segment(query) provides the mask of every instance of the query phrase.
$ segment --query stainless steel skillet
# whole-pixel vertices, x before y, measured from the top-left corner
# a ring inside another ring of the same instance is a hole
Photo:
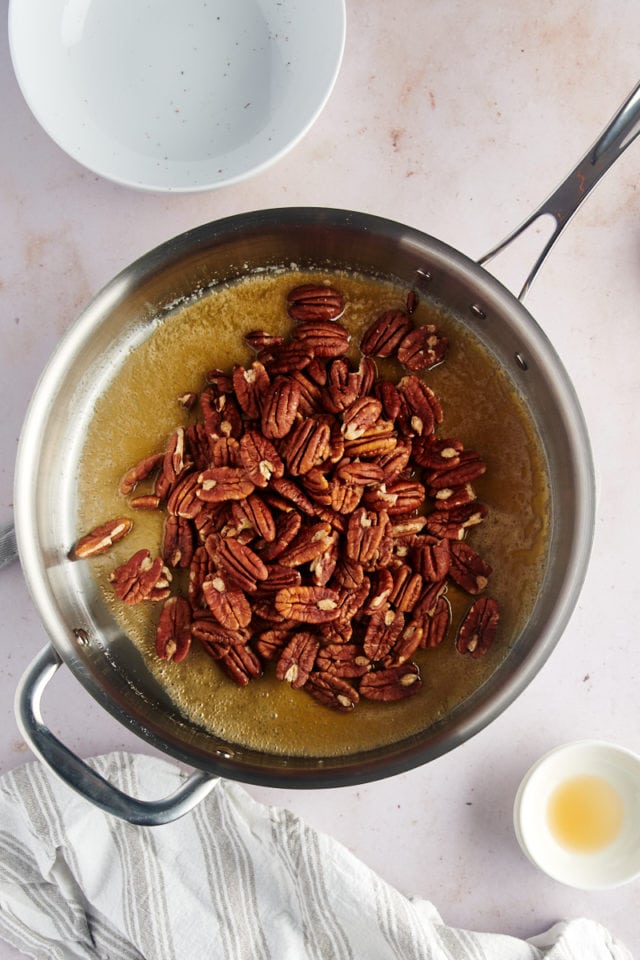
[[[569,379],[553,347],[520,301],[553,242],[597,181],[639,132],[640,93],[637,87],[595,144],[551,197],[513,234],[477,263],[433,237],[391,221],[349,211],[315,208],[266,210],[207,224],[167,242],[128,267],[93,299],[61,342],[36,388],[23,428],[16,467],[15,516],[18,548],[28,586],[51,641],[28,669],[17,691],[16,708],[21,731],[35,753],[69,784],[103,809],[136,823],[157,824],[182,815],[211,788],[215,775],[274,786],[313,787],[352,784],[391,775],[431,760],[468,739],[495,718],[519,695],[547,659],[572,613],[586,570],[593,532],[594,484],[590,447],[582,413]],[[75,536],[75,475],[95,397],[125,351],[134,348],[172,304],[215,281],[231,280],[257,269],[292,262],[390,276],[437,299],[473,330],[509,374],[524,399],[543,439],[552,493],[552,530],[550,556],[542,589],[529,620],[504,662],[487,684],[434,729],[379,750],[324,760],[280,757],[244,750],[185,722],[152,677],[132,644],[118,631],[103,606],[86,565],[69,563],[66,553]],[[102,706],[141,738],[197,769],[177,795],[159,802],[137,801],[122,795],[75,756],[45,727],[39,707],[44,688],[63,661]],[[517,298],[485,270],[483,265],[544,213],[554,217],[555,231]]]

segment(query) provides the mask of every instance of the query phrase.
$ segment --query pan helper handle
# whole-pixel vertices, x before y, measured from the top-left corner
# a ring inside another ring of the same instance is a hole
[[[139,800],[127,795],[111,784],[58,740],[44,724],[41,716],[40,703],[44,689],[62,662],[54,648],[48,645],[39,653],[23,676],[16,693],[16,715],[21,733],[37,757],[55,774],[72,789],[105,812],[135,825],[156,826],[174,821],[189,812],[212,790],[218,779],[202,771],[194,771],[173,794],[160,800]]]
[[[555,228],[531,270],[518,296],[521,301],[528,291],[539,269],[552,246],[566,225],[600,179],[640,133],[640,82],[620,108],[594,144],[560,185],[524,222],[501,242],[477,261],[482,267],[506,248],[542,216],[550,215],[555,222]]]

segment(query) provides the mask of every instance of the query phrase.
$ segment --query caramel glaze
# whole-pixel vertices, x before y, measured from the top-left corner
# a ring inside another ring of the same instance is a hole
[[[415,322],[435,322],[450,338],[447,360],[425,376],[443,404],[445,419],[438,432],[442,437],[457,437],[484,457],[488,473],[475,484],[478,497],[490,507],[487,519],[468,533],[468,541],[494,568],[487,592],[498,599],[502,616],[495,644],[485,657],[476,661],[455,651],[455,630],[473,599],[450,584],[447,594],[453,610],[452,628],[440,648],[417,653],[424,686],[418,695],[396,704],[361,702],[351,714],[336,713],[274,678],[272,665],[263,677],[239,689],[196,643],[184,663],[161,662],[154,653],[154,626],[160,607],[150,603],[128,608],[113,600],[108,573],[144,545],[155,555],[161,544],[163,514],[130,510],[117,488],[125,470],[143,457],[162,449],[173,428],[192,419],[177,403],[179,393],[201,390],[207,369],[251,362],[255,354],[242,342],[242,334],[256,328],[283,333],[290,328],[284,305],[287,291],[298,283],[328,279],[340,287],[348,304],[340,321],[351,331],[355,357],[362,332],[382,310],[405,305],[406,291],[389,283],[360,276],[284,271],[258,275],[215,289],[198,300],[169,313],[146,341],[129,354],[96,405],[80,469],[78,531],[83,532],[115,515],[132,515],[135,530],[108,554],[91,561],[97,581],[120,627],[142,651],[150,667],[188,722],[213,732],[231,744],[279,755],[320,757],[352,754],[401,740],[430,727],[473,693],[496,670],[531,613],[543,572],[548,542],[549,495],[544,457],[536,430],[521,398],[501,367],[458,321],[426,302],[418,305]],[[381,374],[398,377],[402,373],[386,361]]]

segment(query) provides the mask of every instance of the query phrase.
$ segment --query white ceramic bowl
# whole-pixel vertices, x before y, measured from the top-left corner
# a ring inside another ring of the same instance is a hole
[[[583,740],[557,747],[534,764],[521,783],[514,803],[514,827],[520,846],[529,859],[551,877],[572,887],[587,890],[603,889],[618,886],[640,876],[640,757],[629,750],[607,742],[595,740]],[[574,843],[560,842],[549,820],[550,804],[557,788],[570,782],[575,783],[575,778],[595,778],[606,783],[614,792],[621,816],[619,829],[609,843],[592,850],[578,849]]]
[[[141,189],[182,192],[202,191],[235,182],[265,169],[292,148],[311,127],[327,101],[339,71],[345,40],[345,0],[70,0],[10,0],[9,33],[12,60],[21,91],[38,122],[61,148],[91,171],[116,182]]]

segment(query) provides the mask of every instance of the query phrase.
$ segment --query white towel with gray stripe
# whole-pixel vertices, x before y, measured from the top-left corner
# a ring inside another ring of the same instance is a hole
[[[101,813],[34,762],[0,778],[0,935],[26,955],[41,960],[296,960],[544,960],[632,960],[629,952],[600,925],[586,918],[560,923],[545,934],[527,942],[503,935],[471,932],[447,927],[429,901],[406,899],[336,841],[315,831],[287,810],[258,804],[238,784],[222,780],[191,813],[170,825],[150,828],[136,827]],[[141,796],[163,796],[178,787],[184,775],[169,761],[116,752],[91,761],[98,771],[126,792]]]

